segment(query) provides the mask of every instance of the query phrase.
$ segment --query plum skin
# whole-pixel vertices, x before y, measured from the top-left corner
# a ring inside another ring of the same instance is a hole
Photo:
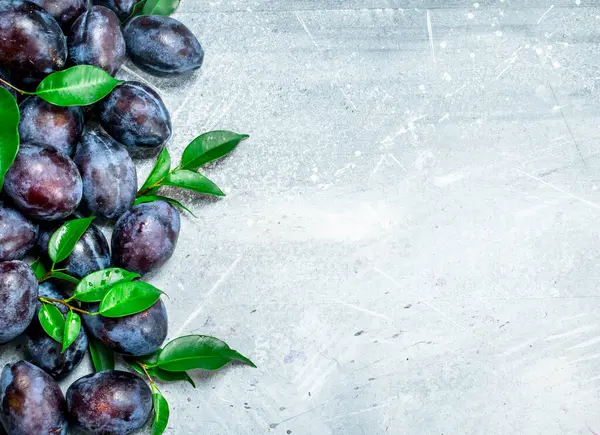
[[[192,32],[183,24],[177,20],[169,17],[154,15],[137,16],[129,22],[124,29],[124,33],[127,47],[127,52],[133,63],[141,69],[156,76],[187,73],[199,69],[202,65],[204,57],[204,52],[200,44]]]
[[[19,361],[12,364],[7,364],[4,368],[0,377],[0,418],[7,432],[12,435],[33,435],[42,434],[65,435],[67,431],[66,410],[66,402],[62,392],[52,377],[39,368],[25,361]]]
[[[38,295],[38,285],[37,280],[31,268],[23,261],[10,261],[0,262],[0,343],[5,343],[15,338],[25,330],[31,322],[35,314]]]
[[[75,22],[71,28],[68,38],[69,59],[76,65],[94,65],[104,70],[113,76],[125,61],[126,55],[125,41],[121,30],[119,18],[113,11],[103,6],[93,6],[90,10],[83,13]]]
[[[98,104],[98,111],[101,127],[113,138],[126,146],[133,158],[145,158],[157,155],[171,135],[172,127],[169,113],[161,98],[152,88],[139,82],[129,81],[117,86],[109,95]]]
[[[130,356],[142,356],[150,354],[158,350],[166,338],[168,331],[168,318],[166,308],[161,300],[142,312],[128,316],[116,318],[109,318],[98,315],[93,316],[82,314],[82,319],[89,333],[110,349],[118,353]],[[98,304],[87,304],[84,308],[89,312],[98,312]]]
[[[85,376],[74,382],[68,389],[66,396],[68,410],[72,422],[90,432],[106,435],[122,435],[141,429],[150,417],[152,409],[152,392],[146,383],[137,376],[127,372],[112,370],[108,370]]]
[[[75,20],[85,11],[90,8],[90,0],[29,0],[38,5],[52,15],[65,32],[68,32]]]
[[[164,201],[155,201],[147,203],[138,204],[121,216],[115,225],[112,236],[112,258],[115,265],[137,273],[144,274],[155,270],[165,264],[172,255],[176,246],[180,229],[180,217],[179,212],[176,208]]]
[[[11,260],[21,260],[36,243],[38,232],[38,225],[33,223],[26,218],[19,212],[0,203],[0,260],[4,261]]]
[[[60,107],[49,103],[36,96],[32,96],[24,100],[19,106],[21,117],[19,128],[19,133],[21,142],[33,142],[48,145],[55,148],[71,157],[75,148],[81,137],[84,126],[84,119],[83,110],[79,107]]]
[[[8,171],[5,178],[4,190],[22,212],[30,217],[42,220],[55,220],[64,218],[73,213],[81,201],[82,193],[82,180],[75,164],[67,155],[47,145],[23,142],[13,164]]]
[[[43,329],[38,321],[35,317],[25,332],[24,339],[24,350],[28,360],[32,363],[46,372],[56,379],[60,379],[72,372],[82,360],[87,350],[88,344],[87,335],[82,327],[77,339],[62,353],[62,345],[50,337]],[[55,299],[64,299],[63,295],[51,281],[45,281],[39,285],[39,296]],[[68,313],[68,308],[62,304],[54,303],[64,316]],[[41,302],[38,302],[36,312],[41,308]]]
[[[36,4],[20,0],[0,0],[0,56],[3,66],[13,72],[13,79],[20,77],[25,82],[35,83],[50,73],[64,68],[67,57],[67,51],[66,40],[59,25],[53,17]]]
[[[136,0],[94,0],[93,4],[103,6],[108,8],[117,14],[117,15],[123,22],[132,13]]]
[[[101,130],[92,130],[84,133],[73,160],[77,166],[82,177],[83,185],[83,194],[82,205],[92,215],[115,219],[132,207],[136,197],[137,189],[137,175],[135,166],[130,156],[125,148]]]

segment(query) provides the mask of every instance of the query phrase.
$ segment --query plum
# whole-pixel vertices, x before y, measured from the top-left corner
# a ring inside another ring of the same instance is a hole
[[[26,82],[34,83],[52,72],[63,69],[66,63],[67,55],[66,39],[57,21],[39,6],[31,2],[19,0],[0,0],[0,58],[3,66],[12,71],[13,78],[20,77]]]
[[[84,134],[75,154],[74,160],[80,172],[83,182],[83,193],[82,206],[93,215],[99,216],[111,219],[115,219],[132,207],[137,191],[137,178],[135,165],[127,151],[123,146],[101,130],[89,130]]]
[[[136,375],[122,371],[109,370],[85,376],[74,382],[69,388],[66,395],[67,406],[71,419],[75,424],[92,433],[106,435],[122,435],[131,433],[143,427],[150,417],[152,409],[152,392],[146,383]]]
[[[90,0],[29,0],[38,5],[52,15],[66,33],[67,33],[76,19],[85,11],[90,8]]]
[[[98,104],[100,123],[106,132],[116,140],[126,146],[132,157],[151,157],[157,155],[171,135],[172,129],[170,115],[160,96],[151,88],[141,83],[130,81],[117,86],[112,93]]]
[[[93,272],[107,268],[110,264],[111,259],[109,245],[103,233],[96,225],[92,224],[77,242],[72,252],[64,261],[57,263],[56,268],[65,269],[65,273],[80,279]],[[42,253],[47,254],[49,241],[52,235],[59,225],[54,226],[47,226],[40,229],[40,234],[38,238],[38,247]]]
[[[76,340],[62,353],[62,345],[53,339],[45,332],[35,317],[32,322],[25,332],[24,339],[24,349],[28,360],[45,371],[56,379],[62,378],[74,370],[84,357],[87,349],[88,343],[87,336],[83,328],[81,330]],[[39,285],[39,296],[56,299],[63,299],[64,297],[54,284],[50,281],[46,281]],[[61,304],[55,303],[54,305],[66,316],[68,308]],[[41,307],[41,302],[39,302],[37,312]]]
[[[183,24],[177,20],[170,17],[155,15],[145,15],[136,17],[129,22],[124,29],[127,52],[134,64],[144,71],[157,76],[186,73],[199,69],[203,63],[204,52],[200,44],[192,32]]]
[[[141,356],[150,354],[158,350],[166,338],[168,330],[168,318],[166,309],[163,302],[159,300],[149,308],[141,312],[128,316],[116,318],[109,318],[98,315],[93,316],[87,315],[82,315],[83,321],[89,333],[113,351],[130,356]],[[98,304],[88,304],[84,307],[90,312],[98,312]]]
[[[12,435],[66,435],[67,431],[66,410],[66,402],[61,390],[52,377],[39,368],[25,361],[19,361],[5,366],[0,377],[0,418],[7,432]]]
[[[23,332],[30,324],[35,314],[38,294],[38,282],[31,268],[25,263],[21,261],[6,261],[0,263],[0,343],[5,343],[13,339]]]
[[[115,12],[119,18],[123,21],[127,19],[131,15],[134,6],[138,0],[95,0],[92,2],[96,5],[100,5],[108,8]]]
[[[93,6],[90,10],[83,13],[75,22],[70,31],[68,39],[68,49],[70,61],[77,65],[93,65],[103,69],[113,76],[125,61],[126,55],[125,41],[121,30],[119,18],[112,10],[102,6]]]
[[[19,133],[21,142],[34,142],[51,146],[68,155],[71,156],[82,135],[84,124],[84,116],[81,107],[60,107],[49,103],[36,96],[25,99],[19,106],[21,117],[19,128]]]
[[[7,206],[0,202],[0,260],[4,261],[9,260],[21,260],[36,243],[38,231],[38,226],[27,219],[18,211]]]
[[[180,215],[177,209],[165,201],[156,201],[137,205],[122,215],[116,223],[112,236],[112,256],[114,264],[125,269],[142,274],[148,273],[162,266],[172,256],[178,239],[180,228]]]
[[[14,202],[17,208],[30,217],[42,220],[55,220],[65,218],[75,211],[80,202],[82,195],[82,180],[75,164],[67,155],[51,146],[29,142],[21,144],[20,149],[13,164],[6,175],[4,187],[5,192]]]

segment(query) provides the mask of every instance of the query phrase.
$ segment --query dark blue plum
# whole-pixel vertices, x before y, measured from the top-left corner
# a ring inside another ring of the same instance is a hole
[[[102,270],[109,267],[111,261],[109,244],[101,230],[92,223],[76,244],[72,252],[64,261],[57,263],[57,268],[66,269],[65,273],[80,279],[95,271]],[[60,225],[48,226],[40,229],[40,233],[38,239],[38,246],[41,252],[47,255],[49,241],[53,233]]]
[[[20,78],[33,84],[52,72],[63,69],[66,63],[67,55],[66,40],[58,23],[52,16],[36,4],[20,0],[0,0],[0,56],[2,66],[12,71],[13,80]]]
[[[25,263],[21,261],[7,261],[5,262],[0,262],[0,343],[5,343],[13,339],[22,333],[30,324],[35,314],[38,294],[38,282],[31,268]]]
[[[5,366],[0,377],[0,419],[7,432],[12,435],[66,435],[67,431],[66,410],[66,402],[61,390],[52,377],[39,368],[25,361],[20,361]]]
[[[38,231],[38,226],[27,219],[21,213],[14,209],[8,207],[0,201],[0,261],[13,260],[21,260],[36,243]]]
[[[114,76],[125,60],[126,54],[125,41],[121,30],[119,18],[112,10],[102,6],[93,6],[90,10],[83,13],[75,22],[70,31],[68,39],[69,60],[76,65],[94,65]]]
[[[66,33],[67,33],[76,19],[84,12],[91,7],[90,0],[29,0],[41,6],[45,10],[52,15]]]
[[[108,8],[115,12],[119,18],[123,21],[131,15],[134,6],[137,0],[95,0],[92,2],[96,5],[100,5]]]
[[[81,315],[89,334],[96,338],[107,347],[118,353],[130,356],[141,356],[150,354],[158,350],[166,338],[168,330],[168,318],[166,309],[163,302],[159,300],[151,307],[139,313],[124,317],[116,318],[109,318],[98,315],[94,316]],[[98,312],[98,304],[88,304],[85,308],[90,312]]]
[[[20,141],[25,142],[33,142],[41,144],[49,145],[70,156],[72,155],[75,148],[81,137],[84,126],[84,116],[81,107],[60,107],[46,102],[38,97],[34,96],[26,99],[19,106],[21,117],[19,128]]]
[[[100,123],[106,132],[116,140],[126,146],[132,157],[137,158],[151,157],[157,155],[171,135],[172,129],[170,115],[160,96],[151,88],[139,82],[125,82],[114,89],[112,93],[98,104]]]
[[[112,236],[112,253],[113,263],[118,266],[137,273],[144,274],[155,270],[165,264],[172,255],[176,246],[180,229],[180,214],[176,208],[164,201],[155,201],[137,205],[120,217],[115,226]]]
[[[125,435],[140,429],[149,420],[152,410],[152,392],[146,383],[134,374],[113,370],[109,370],[86,376],[74,382],[69,388],[66,395],[67,405],[71,421],[91,433],[106,435]]]
[[[125,147],[100,130],[89,130],[84,134],[75,154],[74,160],[83,179],[83,194],[82,205],[90,214],[111,219],[115,219],[131,208],[136,197],[137,187],[137,178],[135,166]]]
[[[12,200],[18,209],[28,216],[39,220],[58,220],[66,217],[73,213],[81,201],[82,193],[82,180],[75,164],[66,154],[47,145],[32,143],[22,143],[15,160],[5,176],[4,191]]]
[[[87,336],[83,328],[74,343],[69,346],[63,353],[61,344],[52,339],[43,329],[35,316],[32,322],[25,332],[24,337],[24,349],[28,360],[45,371],[56,379],[62,378],[73,371],[81,361],[85,355],[88,344]],[[51,281],[46,281],[39,286],[39,296],[55,299],[65,299],[62,294]],[[55,303],[54,305],[65,315],[68,313],[68,308],[61,304]],[[41,307],[41,302],[38,302],[37,312]]]
[[[128,55],[136,66],[145,71],[156,76],[164,76],[174,74],[188,73],[198,69],[203,65],[204,52],[200,44],[192,32],[183,24],[177,20],[166,16],[150,15],[144,15],[133,19],[124,27],[124,32]]]

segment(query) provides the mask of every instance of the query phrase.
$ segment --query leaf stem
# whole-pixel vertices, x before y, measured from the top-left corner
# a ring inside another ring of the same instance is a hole
[[[150,384],[153,391],[156,387],[156,385],[154,381],[147,371],[146,365],[136,360],[135,363],[139,365],[144,372],[148,379]]]
[[[16,87],[7,81],[3,80],[5,79],[0,78],[0,83],[1,83],[9,87],[19,93],[23,95],[35,95],[35,93],[24,91]]]
[[[43,276],[39,279],[38,278],[38,283],[42,283],[50,278],[52,274],[52,271],[49,271]]]
[[[63,305],[69,308],[70,310],[93,316],[93,315],[97,315],[99,313],[94,313],[83,310],[68,304],[66,300],[63,300],[45,297],[38,297],[38,298],[41,302],[50,303],[58,303]]]
[[[142,196],[156,188],[161,187],[162,184],[166,177],[162,177],[162,178],[146,188],[141,190],[137,193],[137,197],[138,197]],[[181,169],[181,164],[169,171],[169,174],[171,174],[180,169]]]

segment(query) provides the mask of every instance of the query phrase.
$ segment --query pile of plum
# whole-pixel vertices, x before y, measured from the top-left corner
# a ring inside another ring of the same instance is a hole
[[[229,153],[247,136],[225,131],[209,132],[199,136],[186,148],[180,163],[173,168],[165,145],[172,135],[171,117],[159,94],[146,84],[112,79],[128,57],[140,69],[154,76],[189,74],[201,67],[205,53],[197,39],[185,25],[167,15],[176,8],[178,0],[71,0],[0,0],[0,96],[13,94],[0,99],[0,115],[5,123],[0,129],[0,344],[20,339],[25,359],[5,366],[0,377],[0,423],[9,435],[67,434],[69,423],[93,434],[126,434],[138,430],[152,419],[152,434],[159,435],[166,429],[169,410],[156,382],[185,381],[194,384],[187,371],[194,369],[216,370],[236,359],[252,366],[252,362],[215,337],[187,335],[164,344],[168,331],[167,312],[159,290],[141,278],[160,268],[173,254],[180,233],[180,210],[188,210],[174,199],[160,195],[160,187],[172,186],[212,195],[222,195],[220,189],[198,171],[200,167]],[[80,105],[51,103],[38,89],[42,80],[58,76],[53,93],[72,102],[74,94],[82,102],[81,88],[103,93],[99,72],[114,82],[102,95]],[[76,369],[89,350],[96,373],[81,378],[68,387],[66,398],[56,382]],[[14,155],[10,156],[6,123],[12,102],[20,119]],[[156,158],[156,165],[139,190],[134,159]],[[92,220],[114,226],[110,243]],[[115,354],[119,365],[131,370],[115,370]]]

